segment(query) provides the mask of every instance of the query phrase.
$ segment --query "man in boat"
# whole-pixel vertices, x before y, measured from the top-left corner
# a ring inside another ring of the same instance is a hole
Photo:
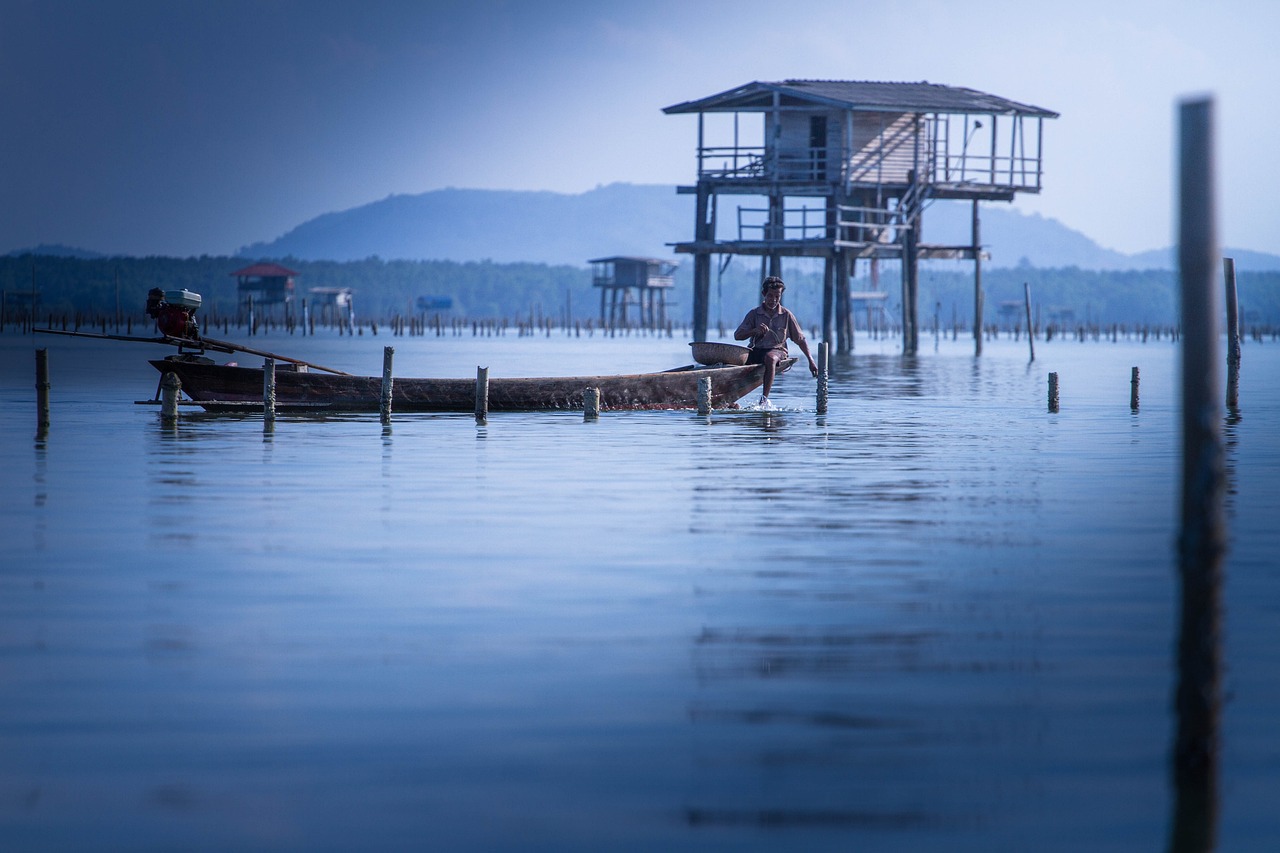
[[[769,396],[776,373],[777,364],[788,357],[787,340],[794,341],[807,359],[810,371],[816,378],[819,369],[811,354],[800,324],[794,314],[780,304],[786,286],[779,276],[769,276],[761,283],[762,304],[748,312],[734,334],[735,341],[750,339],[748,364],[760,364],[764,365],[761,406],[769,406]]]

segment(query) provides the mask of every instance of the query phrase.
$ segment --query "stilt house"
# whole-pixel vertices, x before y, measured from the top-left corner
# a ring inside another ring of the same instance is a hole
[[[843,352],[852,349],[851,279],[857,259],[900,259],[904,353],[918,350],[918,261],[935,258],[972,259],[975,266],[975,310],[981,313],[980,201],[1012,201],[1019,192],[1039,193],[1042,185],[1042,136],[1044,120],[1058,117],[1056,112],[970,89],[925,83],[789,80],[781,82],[754,82],[711,96],[666,107],[665,114],[697,114],[697,183],[677,190],[697,196],[693,241],[674,243],[675,251],[694,255],[694,339],[706,340],[712,254],[760,255],[767,274],[782,275],[782,257],[824,257],[823,334]],[[936,199],[971,200],[973,208],[971,241],[965,246],[928,244],[922,230],[924,210]],[[739,196],[736,211],[721,204],[721,196]]]
[[[294,294],[295,286],[294,278],[299,274],[276,263],[262,262],[238,270],[230,274],[237,278],[238,301],[242,307],[283,305],[287,317]]]
[[[593,286],[601,289],[600,320],[602,325],[627,327],[630,320],[627,309],[634,304],[638,309],[637,321],[644,328],[660,328],[666,325],[667,292],[674,286],[674,274],[677,264],[666,260],[649,258],[619,256],[589,260],[593,267]]]

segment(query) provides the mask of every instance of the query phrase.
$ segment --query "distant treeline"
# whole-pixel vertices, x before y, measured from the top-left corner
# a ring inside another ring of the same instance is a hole
[[[592,287],[589,268],[528,263],[369,260],[347,262],[282,261],[298,273],[295,299],[302,300],[313,287],[351,287],[357,316],[381,320],[415,316],[418,297],[452,299],[452,316],[476,319],[534,316],[557,320],[598,318],[600,291]],[[27,309],[34,288],[40,315],[132,315],[140,319],[149,289],[189,289],[203,296],[202,315],[234,316],[238,309],[237,282],[231,274],[254,260],[231,257],[168,258],[162,257],[88,259],[29,255],[0,258],[0,283],[9,313]],[[1029,267],[984,270],[985,323],[998,323],[1023,303],[1024,282],[1030,285],[1037,323],[1177,324],[1176,274],[1166,270],[1100,272],[1075,268],[1040,269]],[[943,323],[970,324],[973,310],[973,272],[971,263],[935,262],[921,265],[919,306],[922,323],[929,323],[936,311]],[[722,274],[713,265],[710,308],[712,325],[736,326],[744,312],[758,301],[759,259],[735,258]],[[1280,322],[1280,272],[1242,272],[1236,276],[1244,321],[1271,325]],[[819,261],[783,261],[788,287],[786,301],[808,327],[820,324],[822,272]],[[675,287],[668,297],[668,316],[677,323],[690,322],[692,263],[683,263],[677,272]],[[900,316],[900,273],[897,263],[881,263],[877,287],[889,294],[884,306],[891,315]],[[853,290],[872,290],[869,263],[860,260]]]

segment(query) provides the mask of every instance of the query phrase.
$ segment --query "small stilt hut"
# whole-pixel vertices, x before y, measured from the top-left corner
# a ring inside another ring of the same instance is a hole
[[[255,306],[269,311],[272,306],[282,306],[285,318],[288,318],[294,296],[296,272],[274,263],[264,262],[254,264],[231,273],[237,280],[238,303],[241,307],[252,310]]]
[[[674,272],[678,265],[668,260],[639,257],[616,256],[589,260],[593,267],[593,286],[601,289],[600,318],[601,325],[627,327],[632,321],[628,310],[634,305],[639,313],[635,321],[642,327],[652,329],[665,327],[667,320],[667,294],[674,285]]]

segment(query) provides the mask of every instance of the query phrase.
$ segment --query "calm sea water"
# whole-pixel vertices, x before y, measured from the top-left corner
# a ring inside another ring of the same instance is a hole
[[[1040,342],[1031,365],[1023,342],[994,341],[974,360],[971,341],[923,341],[918,358],[900,357],[897,341],[858,340],[854,356],[834,360],[829,415],[815,415],[812,379],[796,370],[774,390],[781,412],[607,412],[594,424],[575,413],[496,414],[481,428],[470,415],[401,415],[385,430],[375,416],[281,417],[268,435],[259,416],[208,416],[185,410],[176,430],[160,426],[155,407],[133,405],[155,393],[155,347],[8,334],[0,338],[0,849],[586,850],[1151,850],[1166,847],[1174,808],[1169,762],[1176,629],[1177,349],[1172,343]],[[1231,551],[1226,563],[1225,703],[1218,836],[1221,850],[1272,850],[1280,840],[1280,679],[1280,523],[1280,344],[1245,345],[1239,421],[1227,425]],[[387,338],[254,338],[252,344],[354,372],[380,373],[382,345],[394,344],[398,375],[528,375],[633,372],[688,362],[685,342],[666,338]],[[35,347],[50,350],[53,424],[45,442],[35,437]],[[1061,413],[1046,413],[1047,372],[1061,375]],[[1130,367],[1141,367],[1142,408],[1129,411]]]

